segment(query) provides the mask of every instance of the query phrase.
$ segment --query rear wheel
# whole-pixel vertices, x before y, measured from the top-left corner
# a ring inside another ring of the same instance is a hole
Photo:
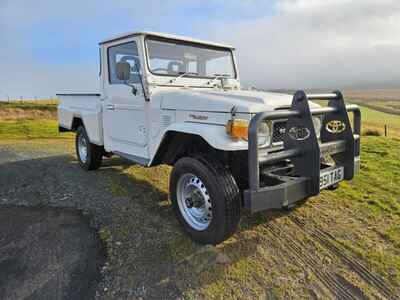
[[[104,153],[103,147],[90,143],[88,136],[84,127],[80,126],[77,130],[75,143],[78,160],[81,167],[86,170],[93,170],[97,169],[101,166],[103,153]]]
[[[179,160],[175,165],[170,177],[170,194],[174,209],[179,221],[185,230],[193,240],[205,244],[216,244],[222,242],[234,233],[240,220],[240,197],[239,190],[231,173],[219,162],[209,157],[197,156],[199,157],[186,157]]]

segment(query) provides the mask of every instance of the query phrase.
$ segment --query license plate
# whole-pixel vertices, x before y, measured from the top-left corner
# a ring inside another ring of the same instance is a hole
[[[326,171],[322,171],[320,174],[320,188],[321,190],[326,188],[344,179],[344,167],[339,167],[332,170]]]

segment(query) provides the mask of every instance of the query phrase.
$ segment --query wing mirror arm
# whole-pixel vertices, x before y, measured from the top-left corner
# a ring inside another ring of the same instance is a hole
[[[116,65],[116,70],[117,78],[122,81],[125,85],[130,86],[132,89],[132,93],[137,96],[138,90],[135,85],[129,83],[128,80],[130,79],[131,73],[131,65],[127,62],[118,62]],[[149,99],[146,91],[144,85],[142,76],[138,67],[136,63],[135,62],[134,67],[136,72],[137,72],[141,86],[142,86],[143,93],[145,100],[145,101],[149,101]]]
[[[132,94],[136,96],[138,92],[138,90],[134,84],[130,84],[129,82],[125,80],[126,81],[123,81],[124,84],[132,88]]]

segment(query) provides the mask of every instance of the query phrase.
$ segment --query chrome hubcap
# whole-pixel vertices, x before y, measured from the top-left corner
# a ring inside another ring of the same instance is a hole
[[[212,216],[212,203],[208,192],[202,181],[196,176],[192,174],[184,174],[179,178],[177,186],[177,200],[180,211],[187,223],[193,228],[200,231],[205,230],[211,222]]]
[[[85,163],[87,159],[87,144],[86,139],[83,135],[79,135],[78,140],[78,148],[79,156],[82,162]]]

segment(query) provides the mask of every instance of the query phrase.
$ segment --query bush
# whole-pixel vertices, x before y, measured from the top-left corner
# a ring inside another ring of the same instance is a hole
[[[364,131],[363,134],[363,135],[368,136],[381,136],[381,134],[378,130],[374,129],[368,129]]]

